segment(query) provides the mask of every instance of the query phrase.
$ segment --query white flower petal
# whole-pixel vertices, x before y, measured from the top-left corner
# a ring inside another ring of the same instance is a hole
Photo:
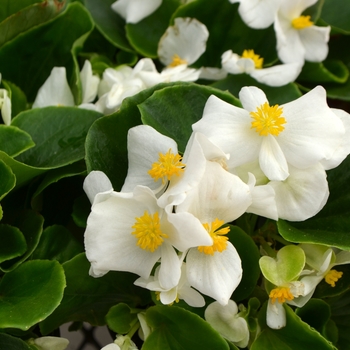
[[[0,104],[1,114],[3,121],[5,125],[10,125],[11,123],[12,115],[11,117],[12,111],[12,105],[11,100],[9,96],[8,91],[5,89],[0,89]]]
[[[222,252],[215,252],[214,255],[209,255],[199,252],[199,250],[195,248],[190,249],[186,259],[187,275],[188,280],[191,285],[202,293],[207,295],[213,298],[223,305],[227,304],[233,292],[240,283],[242,276],[241,260],[236,250],[229,241],[227,244],[227,249]]]
[[[32,108],[37,108],[49,106],[75,106],[73,95],[67,81],[66,75],[66,71],[65,67],[54,67],[51,72],[50,75],[44,83],[40,88],[38,92],[34,102]]]
[[[264,104],[266,102],[268,102],[265,93],[260,89],[254,86],[250,86],[248,87],[244,87],[240,90],[239,94],[239,98],[241,102],[244,109],[249,112],[255,112],[257,108]]]
[[[181,273],[181,268],[182,260],[178,256],[175,250],[171,245],[167,243],[163,243],[160,248],[162,252],[161,264],[159,270],[159,274],[158,276],[160,285],[163,289],[168,290],[173,288],[178,285],[180,279]]]
[[[104,192],[110,193],[113,189],[113,187],[108,177],[101,171],[91,171],[87,176],[84,181],[83,186],[83,188],[89,199],[91,203],[93,203],[96,195],[99,193]]]
[[[98,87],[100,80],[98,76],[94,75],[93,74],[91,65],[90,61],[86,60],[82,69],[80,73],[80,76],[82,88],[82,104],[88,103],[93,101],[96,98]]]
[[[266,321],[268,326],[273,329],[278,329],[282,328],[286,326],[286,313],[283,304],[276,302],[273,305],[270,299],[269,300],[267,306],[267,310]]]
[[[174,55],[176,55],[187,62],[188,66],[193,63],[205,52],[207,40],[209,36],[209,33],[205,25],[194,18],[190,18],[175,18],[174,25],[168,28],[159,41],[158,50],[158,55],[161,62],[167,67],[173,60]]]
[[[34,344],[40,347],[41,350],[65,350],[69,344],[69,340],[64,338],[48,336],[44,336],[46,337],[42,337],[34,339]]]
[[[205,306],[205,300],[201,294],[199,292],[192,288],[188,287],[184,287],[179,291],[178,296],[179,298],[184,300],[187,304],[193,307],[201,307]]]
[[[137,23],[151,14],[162,4],[162,0],[118,0],[111,5],[111,8],[127,21],[127,23]]]

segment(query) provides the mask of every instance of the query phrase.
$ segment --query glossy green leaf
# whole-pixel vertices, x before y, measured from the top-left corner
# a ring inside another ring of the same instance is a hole
[[[23,111],[27,109],[27,99],[25,95],[21,89],[19,87],[12,83],[7,81],[2,81],[3,84],[9,92],[9,93],[11,100],[11,113],[12,119],[18,114]]]
[[[64,6],[64,2],[59,2],[56,0],[46,0],[48,1],[42,2],[35,1],[37,2],[32,5],[27,7],[9,17],[5,20],[0,23],[0,47],[20,34],[53,18],[58,15]]]
[[[44,321],[40,324],[40,328],[43,334],[48,334],[62,324],[71,321],[83,321],[88,322],[93,325],[105,325],[105,316],[110,308],[120,302],[124,302],[133,307],[139,305],[148,303],[150,298],[148,290],[132,285],[137,276],[128,273],[120,272],[110,272],[106,275],[100,278],[96,278],[89,276],[90,263],[86,259],[85,254],[80,254],[63,264],[67,281],[67,287],[65,291],[63,299],[59,307]]]
[[[325,60],[323,63],[307,62],[306,61],[298,78],[298,81],[305,82],[323,83],[328,82],[341,83],[345,83],[349,77],[349,71],[346,65],[342,61],[338,60]]]
[[[144,350],[152,350],[156,349],[169,350],[209,350],[218,349],[222,350],[229,349],[227,342],[205,321],[197,315],[178,307],[161,306],[159,305],[148,309],[146,313],[147,324],[152,328],[152,332],[147,338],[142,348]]]
[[[29,345],[19,338],[11,336],[11,335],[4,333],[0,333],[0,350],[31,350],[33,349],[29,347]]]
[[[130,23],[126,24],[126,28],[127,38],[136,51],[147,57],[157,58],[158,43],[161,37],[169,26],[170,18],[181,3],[179,0],[164,0],[156,11],[141,21],[135,24]]]
[[[262,331],[252,345],[250,349],[253,350],[279,350],[283,349],[294,350],[308,350],[312,349],[323,350],[331,350],[335,349],[332,344],[323,337],[315,330],[298,317],[289,306],[284,305],[286,312],[286,326],[278,330],[271,329],[264,324]],[[260,313],[262,318],[266,318],[266,303]]]
[[[70,231],[63,226],[59,225],[55,225],[46,228],[43,232],[41,236],[40,241],[33,253],[30,259],[43,259],[56,260],[62,264],[63,263],[71,259],[75,256],[83,251],[83,247],[72,234]]]
[[[3,79],[8,80],[19,86],[27,96],[29,101],[33,101],[36,95],[38,90],[48,77],[51,71],[54,66],[65,66],[67,69],[67,76],[70,77],[73,71],[74,67],[71,50],[75,42],[93,28],[93,23],[87,10],[79,2],[75,2],[68,5],[64,11],[53,19],[18,36],[13,40],[7,43],[0,48],[0,66]]]
[[[260,275],[259,261],[260,255],[259,251],[256,245],[250,236],[247,235],[243,230],[236,226],[230,226],[230,231],[228,235],[230,241],[236,249],[241,259],[242,263],[243,274],[242,279],[236,290],[234,292],[231,298],[237,303],[242,300],[247,298],[251,293],[255,287]]]
[[[239,101],[229,93],[211,87],[190,83],[183,83],[163,88],[154,92],[153,95],[140,104],[138,106],[142,116],[143,123],[151,126],[161,133],[172,138],[177,142],[179,151],[183,153],[192,132],[192,124],[201,119],[204,107],[209,96],[213,94],[227,102],[236,105],[240,105]]]
[[[324,0],[324,2],[322,10],[321,17],[326,23],[339,30],[347,34],[350,34],[350,24],[348,15],[350,10],[350,0]]]
[[[137,314],[140,310],[131,309],[128,305],[123,303],[119,303],[111,308],[106,316],[106,321],[109,328],[113,331],[120,334],[127,334],[131,329],[134,324],[138,321]]]
[[[62,298],[65,285],[65,278],[63,269],[57,261],[33,260],[23,264],[16,269],[4,275],[0,282],[0,328],[18,328],[22,330],[26,330],[47,317],[54,311],[59,304]]]
[[[261,29],[257,30],[250,28],[244,24],[237,10],[239,4],[232,4],[226,0],[196,0],[178,8],[172,17],[191,17],[196,19],[205,24],[210,34],[207,43],[206,51],[195,64],[196,67],[221,67],[221,55],[226,51],[231,49],[235,53],[241,55],[245,49],[253,49],[255,53],[264,58],[264,63],[272,63],[277,59],[276,42],[273,25],[266,29]]]
[[[9,156],[14,157],[27,150],[35,145],[30,135],[17,127],[10,125],[11,126],[4,125],[0,125],[0,150],[8,154]]]
[[[115,2],[115,0],[84,0],[84,4],[91,14],[95,22],[96,26],[103,36],[110,42],[117,47],[126,51],[132,52],[133,50],[128,41],[126,37],[125,27],[125,21],[116,13],[111,9],[111,4]]]
[[[16,182],[16,178],[11,170],[4,162],[0,160],[0,200],[9,192],[14,188]]]
[[[44,0],[20,0],[16,1],[8,0],[0,0],[0,22],[4,20],[8,17],[18,12],[26,7],[43,1]]]
[[[297,86],[293,83],[288,84],[280,87],[273,87],[269,86],[259,83],[253,78],[246,74],[232,75],[230,74],[224,79],[216,82],[210,85],[218,89],[230,91],[233,95],[238,97],[241,89],[245,86],[256,86],[265,92],[268,100],[271,105],[277,104],[281,104],[289,102],[296,99],[302,95],[300,91]]]
[[[288,241],[299,243],[317,243],[340,248],[346,250],[350,250],[350,237],[349,233],[350,221],[350,174],[349,170],[350,164],[350,156],[338,167],[327,172],[330,194],[327,202],[324,208],[315,216],[303,222],[289,222],[281,220],[278,221],[278,229],[281,235]]]
[[[91,211],[91,204],[86,194],[83,194],[83,195],[79,197],[74,201],[73,208],[72,217],[76,225],[79,227],[85,228],[87,224],[87,219]]]
[[[260,258],[259,263],[262,272],[265,278],[273,284],[277,286],[282,286],[292,281],[297,279],[302,271],[305,265],[305,260],[306,260],[304,251],[298,246],[292,245],[288,245],[281,248],[277,253],[276,259],[268,256],[264,256]]]
[[[20,155],[17,160],[33,167],[48,168],[54,168],[64,166],[75,162],[84,158],[85,153],[84,146],[85,138],[89,129],[93,122],[101,116],[100,113],[90,110],[86,110],[74,107],[48,107],[33,109],[22,113],[13,121],[13,125],[27,132],[32,138],[35,144],[33,148]]]
[[[8,225],[0,224],[0,243],[1,241],[0,250],[0,263],[7,260],[17,257],[23,254],[27,250],[27,246],[25,238],[22,233],[18,228]]]
[[[22,213],[18,213],[13,223],[11,222],[13,226],[17,226],[23,234],[26,241],[27,249],[23,255],[17,257],[10,260],[5,261],[0,264],[0,270],[5,271],[10,271],[14,269],[18,266],[30,256],[38,244],[42,233],[43,225],[44,218],[35,212],[31,211],[26,211]]]

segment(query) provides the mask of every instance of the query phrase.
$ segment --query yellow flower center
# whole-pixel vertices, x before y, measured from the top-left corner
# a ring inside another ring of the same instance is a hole
[[[325,279],[326,283],[330,284],[333,287],[335,287],[335,283],[342,277],[343,273],[344,272],[339,271],[332,269],[334,270],[331,270],[326,274]]]
[[[310,20],[310,16],[303,16],[303,15],[301,16],[296,18],[292,20],[292,25],[295,29],[300,30],[305,28],[308,27],[312,26],[314,23]]]
[[[271,290],[269,297],[271,300],[271,301],[273,305],[276,301],[276,299],[279,303],[283,303],[287,300],[293,300],[294,298],[293,294],[291,292],[289,287],[278,287],[276,288]]]
[[[170,148],[166,154],[159,153],[159,157],[158,162],[153,163],[151,168],[147,173],[156,181],[162,178],[162,183],[165,183],[165,179],[170,180],[173,175],[179,176],[184,170],[185,165],[181,162],[182,158],[179,154],[172,153]]]
[[[161,231],[160,225],[160,221],[159,217],[158,212],[154,213],[152,217],[146,210],[143,216],[135,218],[135,224],[131,227],[135,230],[131,233],[136,236],[137,240],[137,245],[141,248],[148,251],[153,252],[163,243],[163,238],[169,237]]]
[[[227,246],[227,243],[228,237],[224,236],[222,236],[226,234],[230,231],[230,227],[225,227],[218,230],[218,228],[222,226],[225,222],[216,218],[211,224],[205,223],[203,225],[204,227],[210,235],[213,240],[213,244],[210,246],[200,246],[199,245],[198,250],[206,254],[213,255],[215,251],[221,252],[225,250]]]
[[[167,66],[170,67],[175,67],[180,65],[185,64],[187,65],[188,63],[187,61],[181,58],[176,54],[172,56],[172,62]]]
[[[258,55],[254,53],[254,50],[244,50],[242,56],[240,57],[244,58],[248,58],[253,60],[255,65],[256,70],[257,69],[261,69],[263,64],[263,58],[262,58]]]
[[[262,136],[266,136],[270,134],[277,136],[284,130],[284,126],[282,125],[286,123],[285,117],[281,116],[283,112],[283,108],[277,105],[271,106],[266,101],[264,104],[257,108],[256,112],[250,112],[250,116],[254,119],[251,123],[251,128],[255,128],[258,133]]]

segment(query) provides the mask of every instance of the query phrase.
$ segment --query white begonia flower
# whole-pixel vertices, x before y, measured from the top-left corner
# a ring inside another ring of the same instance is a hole
[[[193,225],[189,222],[180,232],[169,222],[168,217],[172,210],[171,204],[165,209],[158,207],[156,198],[151,189],[143,186],[137,186],[132,193],[112,192],[101,201],[95,199],[87,223],[85,234],[85,245],[86,255],[91,264],[90,274],[95,277],[102,276],[110,270],[132,272],[146,279],[150,276],[151,271],[156,263],[161,260],[159,275],[159,281],[163,288],[169,289],[178,284],[181,272],[181,265],[174,247],[181,252],[200,244],[209,245],[213,242],[208,235],[193,229]]]
[[[280,6],[274,24],[277,42],[277,49],[280,60],[285,63],[305,61],[320,62],[326,58],[328,53],[328,44],[330,31],[330,27],[319,27],[314,25],[309,16],[302,15],[303,11],[317,2],[317,0],[297,0],[293,1],[287,0],[280,0]]]
[[[208,323],[222,336],[237,346],[241,348],[245,348],[248,344],[250,335],[247,322],[244,318],[239,315],[237,304],[233,300],[229,300],[227,305],[224,306],[217,302],[210,303],[205,311],[205,318]]]
[[[183,262],[181,268],[181,276],[178,285],[170,289],[165,289],[160,285],[159,280],[159,267],[156,268],[155,275],[151,276],[147,279],[140,278],[135,281],[134,284],[141,287],[157,292],[159,299],[163,304],[168,305],[177,302],[181,299],[185,301],[189,305],[193,307],[202,307],[205,305],[205,301],[202,295],[194,289],[192,288],[187,279],[186,272],[186,263]],[[182,254],[181,260],[183,260],[184,255]]]
[[[232,52],[232,50],[228,50],[222,54],[222,65],[223,69],[232,74],[239,74],[246,73],[259,82],[271,86],[282,86],[287,84],[296,80],[301,71],[303,64],[302,62],[297,62],[272,66],[273,67],[263,68],[263,59],[252,50],[244,50],[242,56],[239,55]]]
[[[162,0],[118,0],[112,4],[111,7],[114,11],[118,13],[121,17],[125,19],[126,23],[132,23],[136,24],[153,13],[162,4]]]
[[[96,75],[94,75],[92,71],[92,67],[90,61],[86,60],[85,61],[82,69],[80,72],[80,77],[82,88],[82,105],[87,104],[93,101],[96,97],[98,89],[98,86],[100,82],[100,78]]]
[[[101,171],[91,171],[85,179],[83,184],[83,188],[92,205],[95,201],[98,202],[102,201],[107,198],[108,198],[109,194],[113,191],[113,187],[108,177]]]
[[[5,89],[0,89],[0,109],[2,118],[5,125],[10,125],[11,123],[12,115],[11,117],[12,111],[12,105],[11,100],[9,96],[8,91]]]
[[[138,331],[138,334],[141,340],[145,341],[152,331],[151,327],[148,325],[146,317],[146,312],[144,311],[137,313],[137,317],[140,323],[140,327]]]
[[[252,28],[259,29],[266,28],[273,24],[275,19],[276,14],[280,4],[280,0],[228,0],[232,3],[236,3],[239,2],[239,6],[238,11],[242,19],[246,25]]]
[[[121,348],[119,347],[120,346],[114,343],[110,343],[112,344],[109,344],[105,346],[102,348],[100,349],[103,350],[121,350]]]
[[[330,159],[341,143],[345,132],[344,124],[327,105],[325,90],[320,85],[306,94],[294,101],[281,105],[270,106],[263,91],[255,87],[246,87],[242,88],[239,95],[243,108],[236,107],[221,100],[214,96],[210,96],[205,106],[202,119],[192,126],[193,130],[205,134],[211,141],[230,155],[228,162],[228,168],[232,169],[241,165],[259,160],[260,168],[269,180],[284,181],[289,175],[289,164],[299,169],[305,169],[315,165],[324,159]]]
[[[69,340],[64,338],[48,336],[44,336],[46,337],[42,337],[30,340],[30,344],[33,340],[34,345],[40,349],[41,350],[65,350],[69,344]]]
[[[169,27],[161,38],[158,45],[158,56],[161,62],[166,66],[171,67],[175,67],[182,64],[190,65],[196,61],[206,50],[206,43],[209,36],[209,33],[205,25],[194,18],[175,18],[174,25]]]

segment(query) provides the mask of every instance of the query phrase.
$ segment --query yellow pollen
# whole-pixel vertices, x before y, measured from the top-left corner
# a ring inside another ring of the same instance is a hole
[[[314,23],[310,20],[310,16],[301,16],[292,20],[292,25],[295,29],[299,30],[312,26]]]
[[[258,55],[254,53],[254,50],[244,50],[242,56],[240,57],[245,58],[249,58],[253,60],[255,65],[256,70],[257,69],[261,69],[263,65],[263,58],[262,58]]]
[[[169,237],[161,231],[160,226],[160,221],[159,217],[158,212],[154,213],[152,217],[146,210],[143,216],[135,218],[135,224],[131,227],[135,230],[131,233],[136,236],[137,240],[137,245],[141,248],[148,251],[153,252],[163,243],[163,238]]]
[[[343,272],[335,270],[331,270],[326,274],[325,279],[326,283],[330,284],[333,287],[335,287],[335,283],[342,277],[343,273]]]
[[[224,221],[220,220],[217,217],[211,224],[205,223],[203,225],[204,227],[210,235],[213,240],[213,244],[210,246],[199,246],[198,249],[199,251],[209,255],[214,255],[215,251],[221,252],[225,250],[227,246],[227,243],[228,237],[224,236],[222,236],[226,234],[230,231],[230,227],[226,227],[219,229],[224,223]]]
[[[175,67],[180,65],[185,64],[187,65],[188,63],[187,61],[181,58],[176,54],[174,56],[173,54],[172,61],[167,67]]]
[[[273,305],[276,301],[276,299],[279,303],[283,303],[287,300],[293,300],[294,298],[293,294],[291,292],[289,287],[278,287],[276,288],[271,290],[269,297],[271,300],[271,301]]]
[[[271,106],[266,101],[264,104],[257,108],[256,112],[250,112],[250,116],[254,119],[251,123],[251,128],[255,128],[257,133],[258,132],[260,136],[266,136],[270,134],[277,136],[284,130],[284,126],[282,125],[286,123],[285,117],[281,116],[283,112],[283,108],[277,105]]]
[[[173,175],[179,176],[184,170],[185,165],[181,162],[182,158],[179,154],[172,153],[170,148],[166,154],[159,153],[159,157],[158,162],[153,163],[151,169],[147,172],[156,182],[161,178],[164,185],[166,179],[169,181]]]

